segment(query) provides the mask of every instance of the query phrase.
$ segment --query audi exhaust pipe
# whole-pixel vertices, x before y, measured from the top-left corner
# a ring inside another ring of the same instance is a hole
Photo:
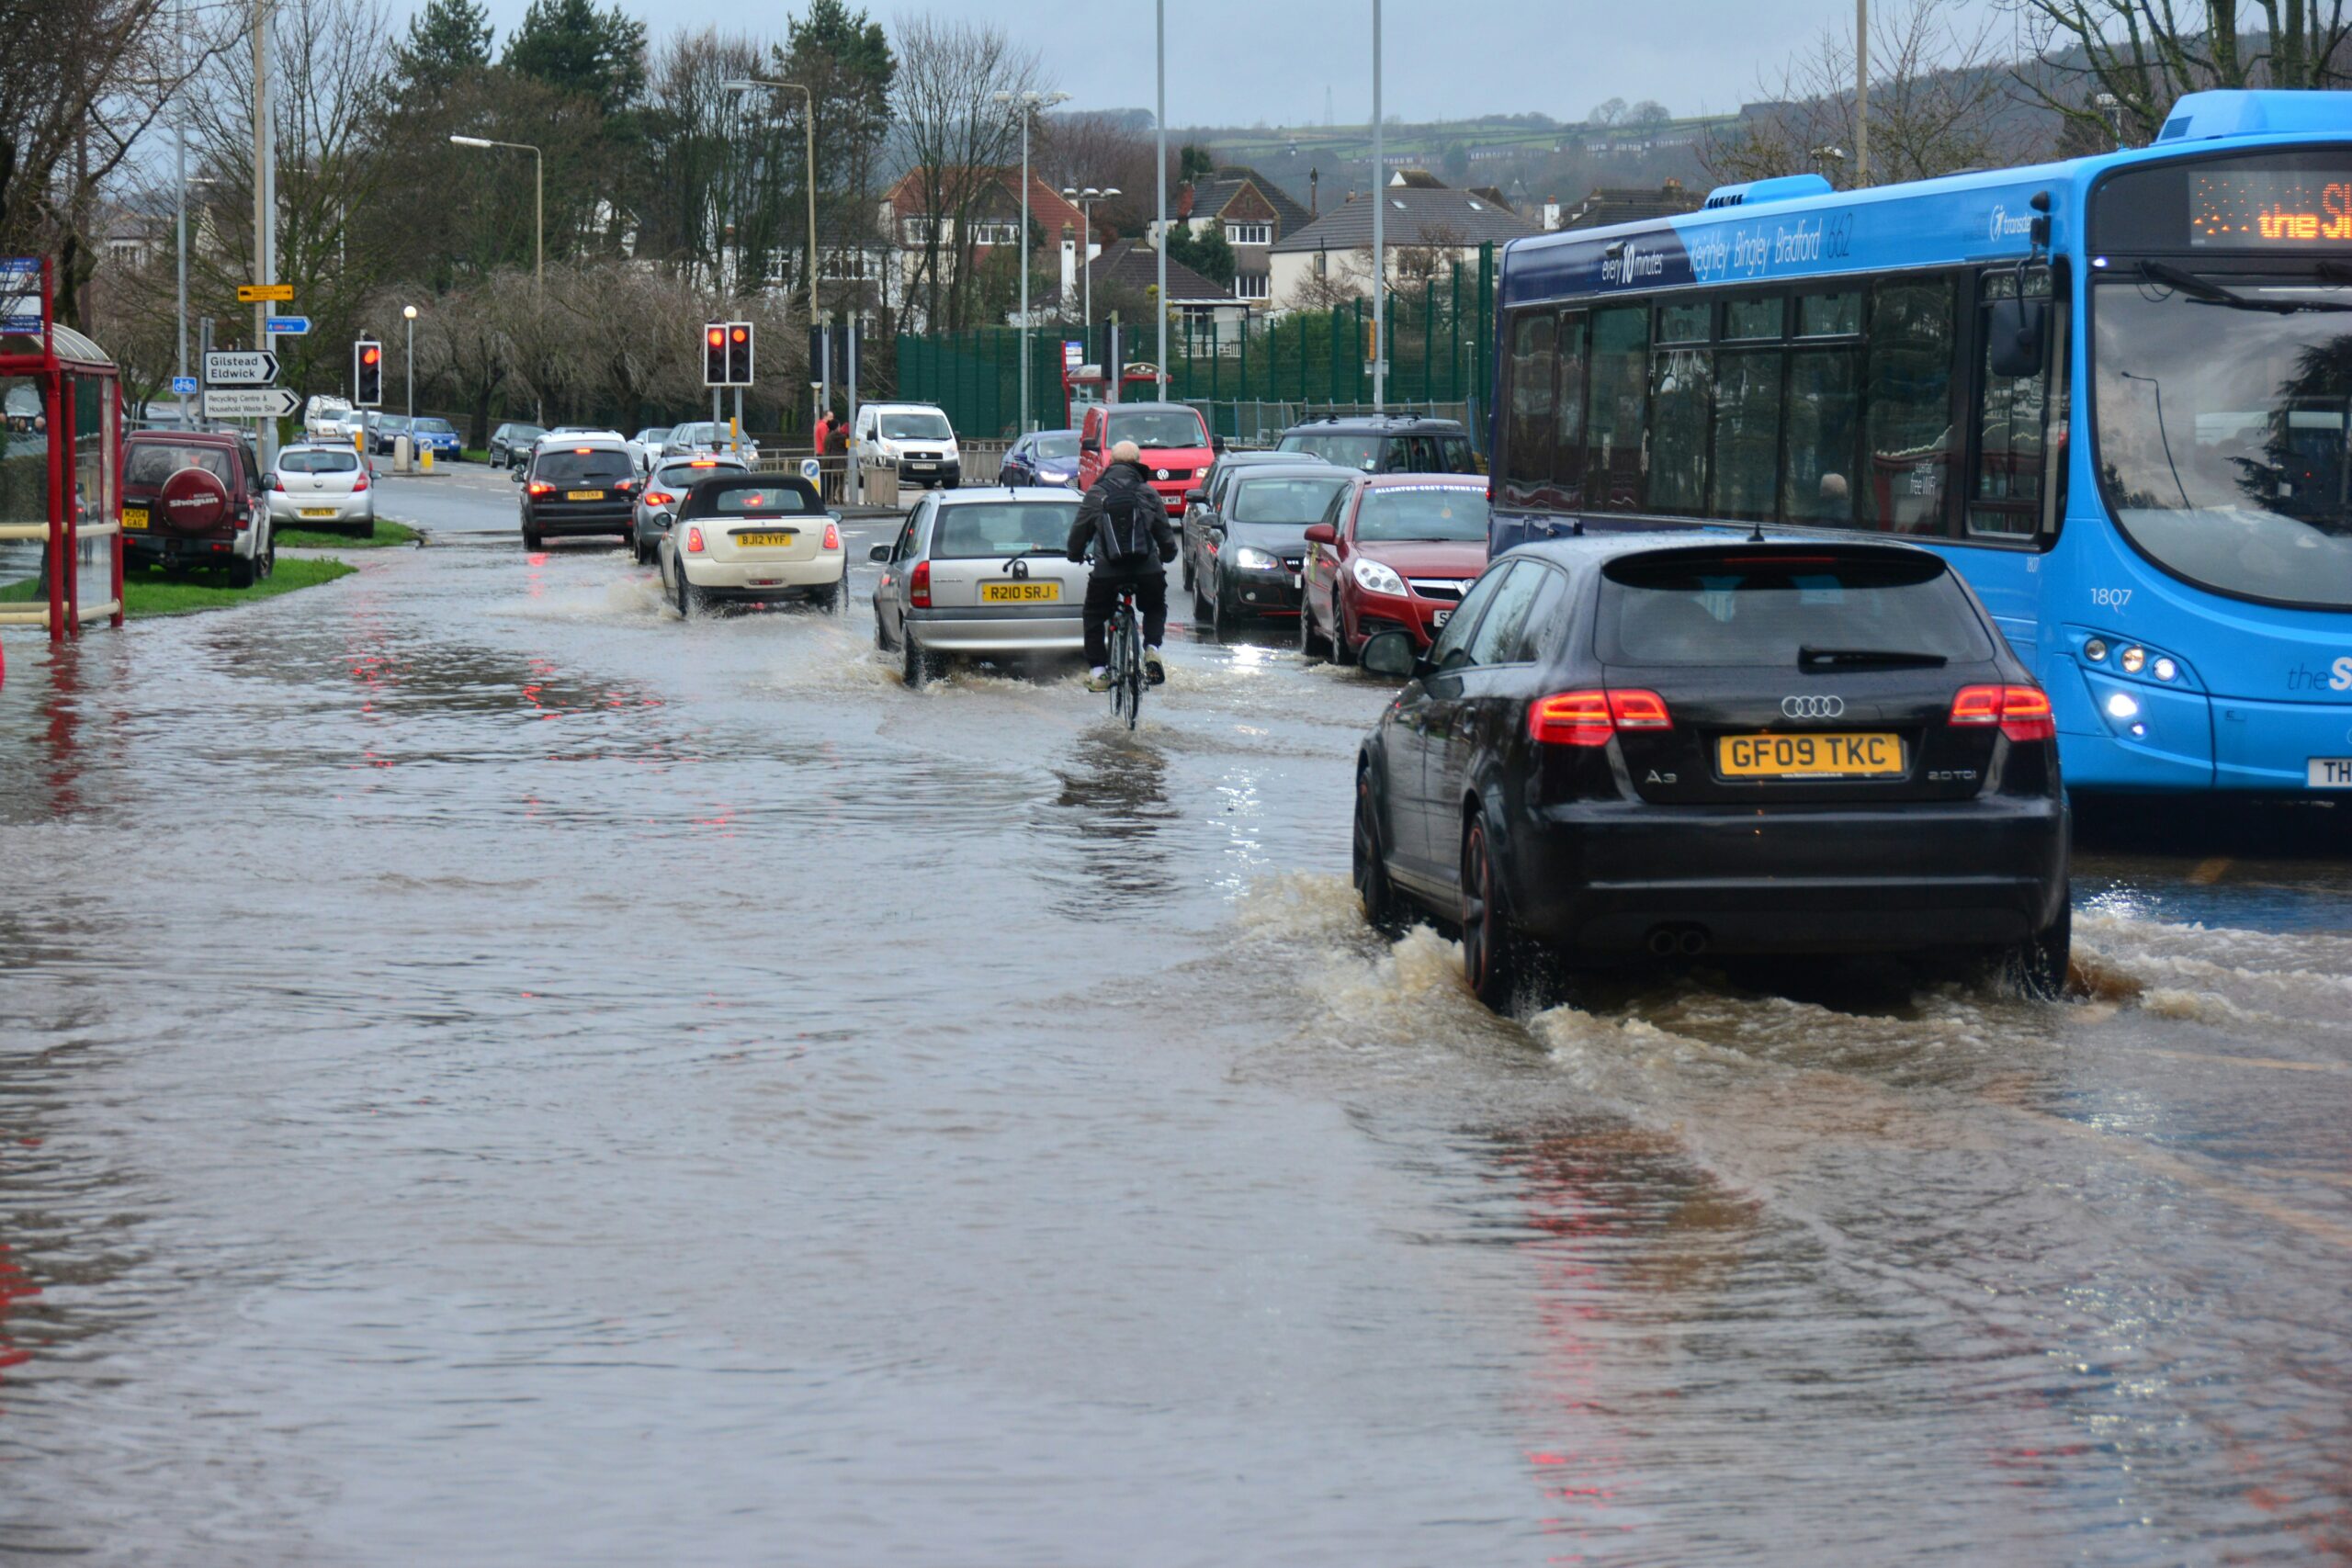
[[[1650,932],[1647,939],[1647,950],[1653,956],[1661,957],[1670,956],[1678,950],[1675,933],[1666,927],[1658,927]]]
[[[1646,939],[1646,947],[1651,955],[1660,958],[1698,956],[1707,951],[1711,943],[1710,934],[1703,927],[1693,925],[1662,925],[1651,931]]]
[[[1708,932],[1702,927],[1691,926],[1680,932],[1677,942],[1677,950],[1682,957],[1694,957],[1705,952],[1709,945],[1710,940]]]

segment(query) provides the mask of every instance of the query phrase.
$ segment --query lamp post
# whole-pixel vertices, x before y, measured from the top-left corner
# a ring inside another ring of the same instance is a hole
[[[1021,118],[1022,156],[1017,264],[1020,275],[1019,382],[1020,410],[1019,433],[1025,435],[1033,429],[1031,389],[1031,331],[1029,230],[1031,186],[1029,158],[1031,125],[1039,109],[1069,101],[1069,93],[1032,91],[1016,94],[1001,92],[992,94],[993,101],[1015,107]]]
[[[419,312],[416,306],[410,304],[403,307],[402,312],[406,328],[406,351],[404,361],[407,414],[410,422],[412,445],[413,441],[414,409],[413,403],[413,326]]]
[[[806,85],[786,81],[756,78],[739,78],[727,81],[722,85],[730,93],[742,94],[760,88],[799,91],[804,96],[805,170],[808,218],[808,267],[810,324],[812,332],[819,326],[818,279],[818,244],[814,148],[814,95]],[[819,365],[811,364],[812,384],[820,407],[830,407],[830,388],[819,372]],[[817,415],[812,412],[812,428]]]
[[[1867,36],[1869,0],[1857,0],[1856,97],[1855,155],[1855,186],[1866,186],[1870,184],[1868,113],[1869,43]]]
[[[1155,236],[1156,290],[1154,303],[1158,324],[1156,390],[1164,400],[1168,385],[1168,291],[1166,246],[1168,218],[1167,174],[1165,0],[1156,0],[1156,37],[1157,75],[1155,114],[1156,147],[1155,167],[1157,231]]]
[[[1063,197],[1078,206],[1082,213],[1078,261],[1082,281],[1082,321],[1090,336],[1091,324],[1091,209],[1096,202],[1119,197],[1124,193],[1117,187],[1080,187],[1069,186],[1060,191]]]
[[[543,154],[540,148],[534,145],[454,134],[447,139],[454,145],[481,149],[501,148],[531,152],[535,161],[535,288],[543,302],[544,288]]]
[[[1374,288],[1372,361],[1372,398],[1375,413],[1385,412],[1386,357],[1385,210],[1386,203],[1383,115],[1382,0],[1373,0],[1373,130],[1374,169],[1372,177]]]

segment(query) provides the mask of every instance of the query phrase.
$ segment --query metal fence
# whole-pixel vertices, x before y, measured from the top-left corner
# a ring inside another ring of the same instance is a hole
[[[1254,439],[1265,418],[1240,410],[1371,411],[1371,306],[1360,298],[1329,309],[1250,316],[1238,322],[1188,320],[1170,324],[1169,397],[1218,412],[1212,429],[1231,438]],[[1386,407],[1448,411],[1459,417],[1475,416],[1491,388],[1495,349],[1495,253],[1489,244],[1471,262],[1453,262],[1428,276],[1402,280],[1388,294]],[[1010,327],[898,337],[896,350],[899,398],[937,403],[967,437],[1009,437],[1020,429],[1020,333]],[[1061,380],[1065,342],[1078,343],[1084,361],[1101,365],[1109,352],[1106,326],[1089,330],[1042,328],[1031,334],[1031,419],[1043,427],[1059,427],[1068,418]],[[1157,354],[1157,330],[1148,322],[1125,329],[1125,356],[1130,363]],[[1485,439],[1472,417],[1474,439]]]

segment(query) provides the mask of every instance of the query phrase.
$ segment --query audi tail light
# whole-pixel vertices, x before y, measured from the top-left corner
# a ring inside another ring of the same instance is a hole
[[[1947,722],[1956,726],[1997,725],[2002,734],[2013,742],[2047,741],[2055,739],[2054,717],[2046,693],[2038,686],[1982,684],[1963,687],[1955,694]]]
[[[826,526],[821,546],[822,550],[829,552],[838,550],[842,547],[840,533],[837,525],[829,521]]]
[[[704,535],[698,526],[689,526],[686,536],[686,548],[689,553],[703,553],[705,549]]]
[[[1602,746],[1619,731],[1657,732],[1672,729],[1670,715],[1661,696],[1646,689],[1603,690],[1587,689],[1548,695],[1532,704],[1529,715],[1530,737],[1540,743],[1590,747]]]
[[[931,576],[931,563],[927,560],[917,561],[909,580],[910,602],[913,608],[932,608]]]

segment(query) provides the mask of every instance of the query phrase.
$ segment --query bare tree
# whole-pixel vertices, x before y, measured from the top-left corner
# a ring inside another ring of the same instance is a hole
[[[1017,154],[1021,123],[994,95],[1027,93],[1040,83],[1040,59],[1035,49],[1017,47],[1001,27],[920,15],[899,22],[899,67],[890,96],[906,143],[919,212],[913,232],[898,238],[921,249],[909,291],[922,291],[927,324],[933,330],[965,325],[973,277],[971,219],[978,203]]]
[[[1968,167],[2013,164],[2047,148],[2047,126],[2016,101],[1994,17],[1971,15],[1952,0],[1902,0],[1874,8],[1871,38],[1870,180],[1882,183],[1924,178]],[[1852,37],[1826,30],[1812,50],[1787,63],[1779,79],[1758,85],[1770,106],[1743,119],[1735,130],[1712,139],[1702,156],[1711,176],[1737,181],[1818,170],[1841,186],[1850,181],[1856,129]]]
[[[2113,129],[2136,144],[2151,140],[2178,97],[2191,91],[2220,87],[2335,88],[2352,82],[2352,18],[2346,0],[2004,0],[2026,25],[2040,68],[2018,75],[2032,97],[2093,133]],[[2113,97],[2112,110],[2098,102],[2101,94]]]
[[[801,159],[792,158],[788,175],[778,170],[780,141],[764,87],[745,97],[726,91],[727,81],[763,75],[767,46],[753,38],[706,29],[673,36],[654,56],[649,91],[650,195],[636,254],[666,261],[701,286],[720,289],[755,287],[767,275],[765,254],[775,248],[784,186],[799,194]]]
[[[1069,187],[1117,188],[1122,194],[1093,208],[1091,240],[1101,244],[1124,235],[1145,233],[1152,218],[1157,155],[1155,141],[1114,116],[1096,112],[1056,116],[1040,123],[1043,133],[1033,151],[1039,175],[1055,190]],[[1171,150],[1170,180],[1172,205],[1178,184],[1174,167],[1182,150]]]

